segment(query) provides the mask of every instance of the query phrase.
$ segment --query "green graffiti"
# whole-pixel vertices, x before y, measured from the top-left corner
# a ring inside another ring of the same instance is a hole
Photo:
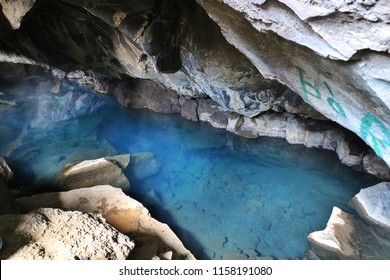
[[[363,139],[366,140],[370,138],[373,144],[373,148],[377,154],[381,157],[383,156],[383,148],[390,147],[390,132],[382,122],[376,117],[370,113],[368,113],[363,117],[360,129],[360,134]]]
[[[334,95],[330,86],[325,82],[323,82],[324,85],[327,89],[333,98]]]
[[[328,103],[335,112],[340,115],[344,118],[346,118],[346,114],[343,108],[340,103],[336,101],[332,98],[329,98],[327,99]]]
[[[314,87],[310,82],[306,81],[304,76],[305,72],[301,67],[297,66],[296,67],[299,72],[300,80],[303,92],[304,92],[304,98],[308,103],[308,96],[310,95],[317,98],[317,99],[321,99],[321,94],[317,87]],[[310,90],[307,88],[309,88],[312,90],[314,90],[314,92],[308,91]]]
[[[305,79],[305,71],[302,67],[296,66],[297,69],[299,73],[301,85],[304,94],[304,98],[306,102],[310,103],[308,99],[309,95],[316,97],[316,98],[321,100],[322,98],[321,91],[320,93],[319,89]],[[323,82],[324,85],[327,90],[332,97],[328,98],[327,99],[328,104],[329,104],[333,111],[344,118],[347,118],[346,113],[341,104],[338,102],[333,98],[334,96],[333,92],[331,88],[327,82]]]

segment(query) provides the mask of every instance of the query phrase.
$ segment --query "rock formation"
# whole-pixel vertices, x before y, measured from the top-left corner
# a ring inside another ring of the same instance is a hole
[[[107,224],[101,216],[93,214],[85,214],[75,211],[63,211],[59,209],[43,208],[32,211],[27,214],[9,214],[0,216],[0,234],[3,239],[4,245],[0,252],[0,259],[33,260],[45,260],[56,259],[61,260],[72,259],[113,260],[126,259],[134,247],[134,244],[128,236],[120,233]]]
[[[59,189],[66,190],[91,187],[98,185],[106,184],[121,188],[125,191],[128,191],[130,187],[130,183],[127,176],[137,179],[143,179],[156,173],[159,169],[159,165],[155,156],[151,153],[146,152],[143,153],[120,155],[84,161],[76,164],[66,164],[58,176],[55,184]]]
[[[140,259],[162,258],[168,252],[172,252],[172,259],[194,259],[194,256],[184,247],[182,243],[168,226],[159,222],[151,217],[148,210],[140,203],[129,197],[124,194],[121,189],[106,185],[88,188],[78,189],[66,192],[50,193],[45,193],[27,197],[18,198],[16,202],[24,212],[28,212],[38,208],[46,207],[63,209],[69,211],[80,211],[86,213],[92,213],[99,214],[112,226],[122,233],[127,234],[134,238],[136,245],[133,253],[128,257]]]
[[[335,151],[342,162],[349,166],[375,175],[386,180],[390,180],[390,97],[390,54],[390,6],[387,0],[310,1],[272,0],[154,0],[143,1],[129,0],[102,1],[84,0],[34,0],[12,1],[0,0],[0,82],[18,81],[18,77],[28,74],[33,76],[36,70],[32,65],[42,68],[59,80],[77,83],[91,88],[101,93],[114,95],[119,102],[126,106],[140,108],[147,107],[159,112],[178,113],[189,120],[210,122],[213,126],[250,138],[266,136],[284,138],[290,143],[322,148]],[[368,201],[364,193],[351,204],[363,212],[370,208],[361,201]],[[6,147],[5,151],[12,151],[24,135],[23,129],[16,134],[4,134],[15,139],[12,147]],[[11,106],[15,103],[0,91],[0,105]],[[53,82],[46,85],[49,92],[58,93],[59,83]],[[52,118],[68,118],[67,113],[60,109]],[[355,252],[348,251],[345,256],[356,256]],[[37,114],[37,122],[46,121]],[[80,99],[80,107],[87,102]],[[73,98],[71,93],[63,99]]]
[[[77,164],[67,164],[59,174],[56,185],[63,190],[67,190],[90,187],[101,184],[111,184],[124,190],[129,190],[130,184],[124,173],[124,170],[128,165],[130,161],[130,155],[126,155],[122,156],[119,156],[111,160],[104,158],[83,161]]]
[[[389,102],[387,95],[390,74],[387,70],[389,46],[386,29],[389,24],[386,1],[331,1],[326,5],[324,0],[311,3],[300,1],[243,1],[227,0],[223,1],[191,0],[181,1],[153,0],[142,3],[135,1],[106,1],[70,0],[42,1],[4,1],[2,8],[3,17],[0,23],[3,31],[0,35],[0,61],[7,63],[33,64],[48,68],[56,68],[54,72],[59,77],[92,86],[100,92],[113,92],[123,104],[141,108],[150,95],[164,96],[164,112],[179,112],[179,106],[184,108],[182,115],[195,121],[200,118],[194,114],[195,104],[191,100],[210,98],[216,102],[222,110],[236,113],[245,118],[251,118],[270,110],[282,113],[286,111],[315,119],[327,118],[354,132],[374,150],[388,165],[390,161]],[[164,90],[149,81],[126,83],[112,89],[101,80],[125,77],[155,81],[164,86]],[[355,165],[364,166],[362,158],[371,153],[365,152],[354,159]],[[161,112],[160,104],[147,102],[149,107]],[[238,133],[249,135],[245,131],[249,121],[244,121],[244,127]],[[176,91],[183,98],[178,99],[170,90]],[[295,102],[293,107],[287,102],[292,96]],[[122,92],[138,93],[133,95]],[[310,106],[322,114],[316,113]]]
[[[185,248],[183,244],[168,225],[162,223],[151,217],[148,210],[140,203],[126,195],[121,189],[107,185],[80,188],[65,192],[51,192],[22,197],[15,199],[11,196],[7,185],[13,173],[3,158],[0,158],[0,188],[1,198],[0,213],[0,237],[2,242],[0,250],[0,259],[195,259],[191,252]],[[135,174],[141,176],[150,175],[150,160],[155,160],[154,156],[148,152],[132,155],[117,156],[109,159],[120,165],[125,163],[127,167],[132,160]],[[85,174],[86,181],[91,182]]]
[[[388,259],[390,256],[390,250],[388,238],[389,226],[388,207],[389,183],[379,183],[377,185],[363,189],[349,202],[349,206],[358,212],[358,216],[351,215],[336,207],[334,207],[330,218],[325,229],[321,231],[317,231],[309,234],[308,239],[310,246],[310,251],[317,257],[323,259]],[[309,253],[307,258],[314,258]]]
[[[349,206],[356,211],[359,215],[363,219],[369,224],[379,229],[384,233],[388,233],[390,230],[390,214],[388,210],[390,207],[390,182],[383,182],[376,185],[362,190],[350,200]]]

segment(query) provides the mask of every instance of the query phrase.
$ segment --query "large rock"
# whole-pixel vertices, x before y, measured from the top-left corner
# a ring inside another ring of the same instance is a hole
[[[375,228],[370,227],[361,219],[345,212],[338,208],[334,207],[330,218],[325,229],[321,231],[317,231],[309,234],[308,237],[310,248],[306,255],[310,259],[369,259],[381,260],[390,258],[390,248],[388,235],[380,236]]]
[[[308,239],[311,249],[318,256],[323,259],[359,259],[359,251],[357,243],[357,237],[355,225],[356,222],[354,217],[342,211],[341,209],[334,207],[330,218],[325,229],[321,231],[317,231],[309,234]]]
[[[0,2],[0,6],[5,17],[6,17],[13,29],[18,29],[20,26],[21,22],[23,18],[26,14],[33,6],[36,1],[37,0],[20,0],[16,1],[12,0],[1,0]]]
[[[134,247],[134,244],[128,236],[120,233],[108,224],[105,221],[100,215],[92,214],[85,214],[75,211],[64,211],[59,209],[41,208],[24,215],[20,214],[10,214],[0,216],[0,235],[4,242],[3,247],[0,251],[0,260],[9,259],[28,260],[33,259],[37,260],[60,259],[58,260],[72,259],[115,260],[126,259]]]
[[[106,184],[121,188],[125,191],[130,190],[130,183],[128,177],[139,179],[143,179],[156,173],[160,167],[156,158],[152,153],[144,152],[145,153],[128,154],[102,158],[90,160],[86,160],[76,164],[66,164],[57,179],[57,184],[60,189],[67,190],[90,187],[97,185]]]
[[[109,184],[123,189],[128,191],[130,187],[130,183],[125,175],[124,171],[129,164],[131,155],[121,155],[123,156],[112,157],[109,159],[103,158],[83,161],[77,164],[66,164],[57,179],[58,189],[67,190],[90,187],[101,184]]]
[[[369,187],[361,190],[358,194],[353,197],[349,203],[349,206],[355,210],[359,215],[361,217],[370,224],[381,229],[385,232],[390,233],[390,212],[387,210],[390,209],[390,182],[383,182],[373,186]]]
[[[141,180],[155,174],[159,171],[160,164],[154,154],[149,152],[145,152],[141,153],[130,154],[130,161],[126,169],[127,172],[132,179],[136,179]],[[117,157],[110,157],[106,159],[112,160]]]
[[[174,91],[164,87],[155,82],[148,80],[126,80],[128,81],[123,81],[117,85],[114,91],[114,94],[119,102],[124,106],[130,108],[146,108],[161,113],[180,113],[180,106],[177,93]]]
[[[110,224],[122,233],[128,234],[134,238],[137,246],[136,251],[129,257],[134,258],[151,258],[170,251],[174,252],[173,253],[172,259],[194,259],[194,256],[186,249],[182,243],[170,228],[165,224],[159,222],[151,217],[148,210],[141,204],[123,193],[121,189],[106,185],[104,186],[97,186],[90,188],[78,189],[66,192],[40,194],[29,197],[23,197],[16,200],[17,204],[26,212],[43,207],[59,208],[67,210],[101,214],[106,220]],[[148,250],[148,254],[139,254],[138,251],[145,252],[145,247],[153,246],[154,250]]]

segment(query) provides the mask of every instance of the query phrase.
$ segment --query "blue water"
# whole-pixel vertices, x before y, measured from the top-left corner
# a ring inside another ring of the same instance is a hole
[[[244,139],[227,132],[213,128],[207,124],[190,122],[177,115],[163,115],[144,110],[125,110],[107,97],[101,96],[70,86],[57,96],[30,90],[24,87],[2,89],[9,101],[15,101],[13,105],[0,105],[0,153],[5,155],[16,175],[24,186],[23,193],[30,193],[53,190],[53,180],[64,163],[126,153],[153,152],[161,164],[160,172],[139,182],[132,177],[130,195],[144,204],[155,218],[168,224],[198,259],[301,259],[308,248],[307,234],[325,227],[334,205],[350,213],[346,203],[361,189],[379,182],[372,177],[352,170],[340,164],[334,153],[290,145],[282,140],[266,138],[258,139]]]

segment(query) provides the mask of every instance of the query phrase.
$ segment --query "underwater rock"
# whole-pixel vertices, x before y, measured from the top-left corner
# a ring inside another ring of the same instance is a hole
[[[223,260],[248,260],[249,258],[249,256],[240,251],[231,251],[224,253],[222,257]]]
[[[153,153],[147,152],[142,152],[144,153],[139,153],[131,154],[130,157],[130,161],[127,167],[126,171],[130,173],[131,178],[135,178],[139,180],[146,178],[155,174],[159,171],[160,165],[157,159]],[[110,158],[105,158],[111,160],[117,157],[108,157]]]
[[[383,182],[378,184],[361,190],[358,194],[353,197],[349,203],[349,206],[355,210],[359,215],[363,219],[369,224],[379,228],[384,232],[390,232],[390,212],[387,210],[390,209],[390,182]]]
[[[45,193],[16,199],[17,204],[26,212],[43,207],[52,207],[89,213],[97,213],[102,215],[108,223],[121,232],[129,235],[134,238],[137,249],[130,257],[136,259],[144,259],[143,255],[138,256],[136,252],[138,248],[142,248],[151,244],[157,248],[156,255],[172,250],[173,252],[173,259],[194,259],[194,256],[184,246],[168,225],[161,223],[150,216],[149,212],[142,204],[135,200],[124,194],[122,189],[106,185],[104,186],[97,186],[89,188],[77,189],[66,192],[50,193]]]
[[[134,248],[134,244],[129,237],[119,232],[109,225],[100,215],[89,213],[83,213],[76,211],[64,211],[59,209],[41,208],[24,215],[20,214],[10,214],[0,216],[0,234],[4,241],[4,246],[0,252],[0,259],[29,260],[50,260],[54,259],[61,260],[78,258],[96,260],[125,260]]]

